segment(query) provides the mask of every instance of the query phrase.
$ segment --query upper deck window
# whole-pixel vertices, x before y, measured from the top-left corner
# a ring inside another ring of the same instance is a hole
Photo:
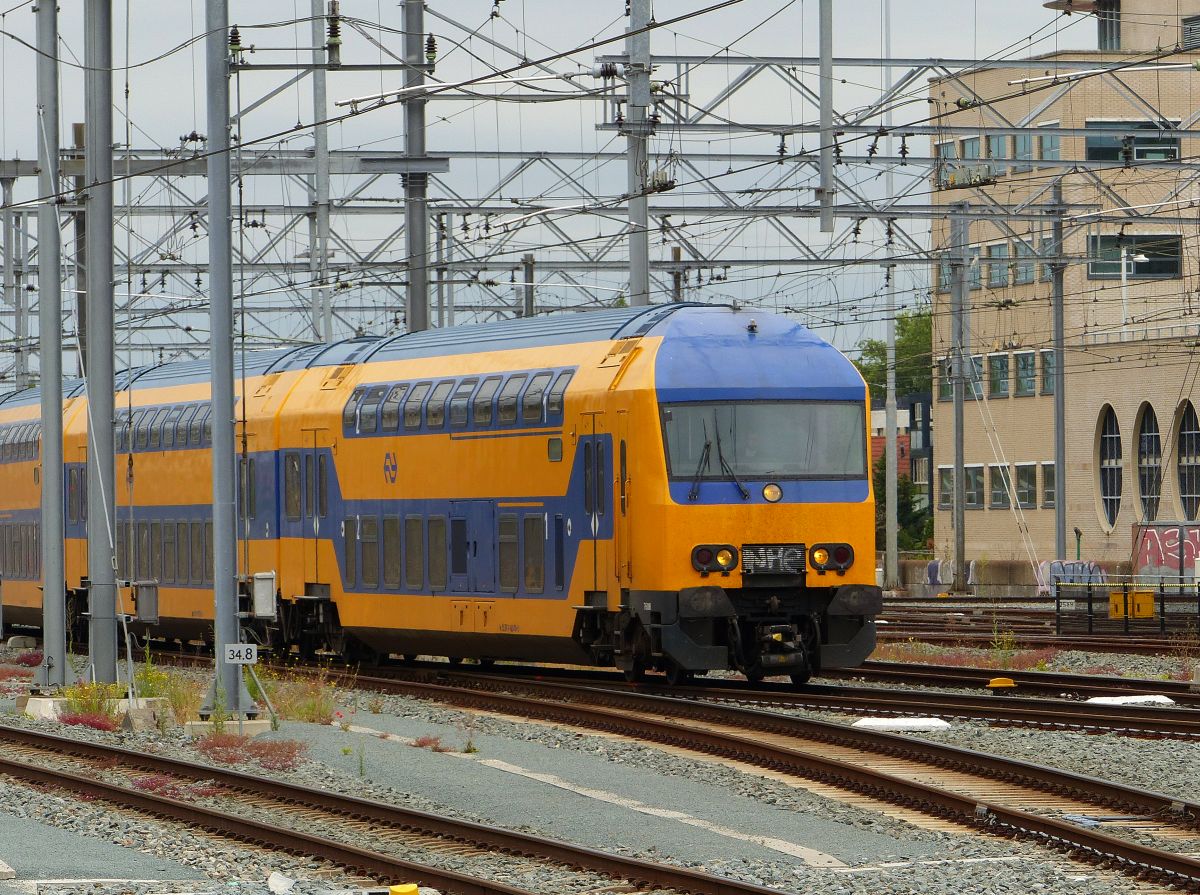
[[[682,479],[730,480],[730,471],[740,479],[832,479],[865,478],[867,473],[865,411],[862,403],[827,401],[762,401],[750,402],[679,403],[662,405],[662,417],[670,477]]]

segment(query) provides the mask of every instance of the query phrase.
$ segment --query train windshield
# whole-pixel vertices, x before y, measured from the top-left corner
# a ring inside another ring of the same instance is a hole
[[[827,479],[865,478],[867,470],[864,404],[859,403],[816,401],[761,401],[751,402],[678,403],[662,405],[663,429],[671,478],[726,480],[733,476],[739,479],[764,479],[812,478]]]

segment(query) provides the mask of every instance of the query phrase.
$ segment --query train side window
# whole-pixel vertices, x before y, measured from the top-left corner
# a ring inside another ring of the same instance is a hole
[[[378,586],[379,578],[378,521],[375,517],[365,517],[359,520],[359,538],[361,553],[362,582],[364,587],[374,588]]]
[[[471,403],[472,408],[471,415],[475,426],[490,426],[493,421],[493,399],[502,381],[500,377],[489,377],[482,382]]]
[[[175,579],[176,557],[175,539],[176,535],[176,527],[174,522],[169,521],[163,523],[162,536],[163,541],[162,548],[162,581],[174,584]]]
[[[407,516],[405,522],[405,588],[415,590],[421,590],[424,586],[424,564],[425,560],[424,539],[424,519],[419,516]]]
[[[152,579],[162,581],[162,559],[163,549],[162,522],[151,522],[151,541],[150,545],[151,559],[150,575]]]
[[[67,511],[68,521],[76,523],[79,519],[79,483],[78,468],[69,468],[67,478]]]
[[[37,579],[42,576],[40,541],[40,527],[35,524],[30,526],[31,530],[33,578]]]
[[[33,459],[38,459],[40,456],[40,451],[42,435],[42,428],[41,424],[35,424],[34,430],[33,455]]]
[[[189,444],[193,446],[200,446],[202,442],[204,416],[208,406],[204,404],[198,404],[189,426]]]
[[[300,458],[298,453],[288,452],[284,454],[284,495],[285,511],[287,519],[294,521],[301,519],[301,493],[300,470]]]
[[[371,434],[378,431],[378,409],[387,391],[387,386],[374,386],[368,391],[359,408],[357,418],[357,433],[362,434]]]
[[[429,577],[430,587],[432,591],[447,590],[447,531],[446,518],[441,516],[429,517],[427,528],[428,538],[429,568]]]
[[[620,511],[622,516],[626,515],[627,505],[627,483],[628,477],[626,440],[620,440],[619,455],[620,472],[619,479],[620,503]]]
[[[473,378],[464,380],[457,386],[451,399],[449,415],[451,428],[462,428],[467,425],[469,417],[470,395],[479,381]]]
[[[584,444],[584,512],[590,516],[594,511],[594,505],[595,479],[593,459],[593,444],[589,441]]]
[[[313,455],[307,451],[304,455],[304,500],[303,515],[307,518],[313,518],[316,513],[315,499],[316,491],[316,481],[314,473]]]
[[[118,522],[115,527],[117,568],[116,575],[119,580],[124,580],[128,579],[128,565],[126,559],[126,543],[127,539],[124,525]]]
[[[447,398],[454,386],[453,381],[442,381],[435,386],[429,398],[426,410],[426,424],[431,429],[440,429],[444,427],[445,423]]]
[[[176,440],[175,436],[177,423],[183,411],[183,407],[173,407],[168,412],[164,420],[163,429],[162,442],[163,448],[173,448]]]
[[[176,443],[177,447],[186,447],[189,442],[189,428],[192,420],[196,413],[198,406],[193,404],[184,407],[182,411],[176,427]]]
[[[147,414],[148,446],[153,449],[161,447],[161,420],[163,415],[160,409],[154,409]]]
[[[130,579],[136,577],[136,567],[135,563],[136,549],[136,535],[134,523],[131,521],[124,524],[125,538],[125,563],[126,577]]]
[[[525,391],[522,403],[522,420],[526,422],[541,422],[543,415],[543,400],[545,396],[546,389],[550,382],[552,373],[545,372],[534,375]]]
[[[354,389],[343,410],[343,416],[342,420],[344,428],[347,432],[353,432],[356,426],[358,405],[361,399],[365,394],[367,390],[365,386],[359,386]]]
[[[354,589],[357,579],[357,570],[356,559],[358,532],[358,521],[356,517],[348,517],[344,519],[343,537],[344,541],[343,568],[344,580],[347,588]]]
[[[401,521],[399,517],[392,517],[384,516],[383,521],[383,583],[386,588],[396,589],[400,588],[402,563],[401,548]]]
[[[204,404],[202,427],[203,439],[203,443],[211,445],[213,433],[212,422],[212,409],[210,404]]]
[[[189,547],[188,533],[189,529],[187,521],[178,521],[176,525],[176,554],[177,582],[182,583],[187,583],[189,579],[188,569]]]
[[[88,495],[87,491],[88,483],[88,475],[86,466],[80,466],[79,471],[79,517],[81,522],[85,522],[88,517]]]
[[[151,568],[150,564],[151,556],[150,526],[148,522],[139,522],[136,524],[137,538],[136,576],[140,580],[147,580],[150,576]]]
[[[529,514],[524,517],[523,572],[524,590],[528,593],[542,593],[544,589],[545,559],[545,516],[541,514]]]
[[[205,582],[211,582],[214,580],[214,560],[213,523],[207,520],[204,524],[204,542]]]
[[[317,501],[317,513],[320,518],[325,518],[328,513],[328,456],[323,453],[318,456],[317,464],[318,474]]]
[[[565,568],[564,543],[564,518],[562,514],[556,514],[554,525],[554,562],[555,584],[556,590],[561,592],[564,588]]]
[[[606,511],[606,488],[608,487],[606,475],[605,452],[603,442],[597,440],[595,448],[595,476],[597,485],[596,489],[596,511],[599,516],[604,516]]]
[[[547,419],[556,419],[562,417],[564,410],[564,400],[565,392],[573,376],[573,371],[566,371],[559,374],[549,391],[546,403]]]
[[[421,425],[421,410],[422,404],[431,387],[431,383],[425,382],[413,386],[404,405],[404,428],[412,430],[419,429]]]
[[[518,374],[509,378],[501,389],[498,401],[498,420],[501,424],[515,422],[517,418],[518,397],[527,378],[527,374]]]
[[[406,391],[408,387],[406,384],[394,385],[383,401],[380,414],[381,418],[380,430],[387,432],[397,431],[399,427],[400,409]]]
[[[512,593],[517,591],[519,580],[519,567],[518,542],[519,538],[518,517],[514,514],[501,514],[498,521],[499,561],[499,585],[502,592]]]
[[[148,433],[145,425],[147,412],[139,410],[132,415],[131,428],[133,432],[133,449],[145,449],[148,444]]]

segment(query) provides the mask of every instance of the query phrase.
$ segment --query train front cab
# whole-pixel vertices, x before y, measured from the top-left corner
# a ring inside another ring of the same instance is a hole
[[[783,674],[800,683],[822,667],[858,665],[875,649],[874,617],[883,604],[874,571],[875,508],[869,473],[865,384],[849,362],[831,347],[776,317],[763,333],[746,325],[747,315],[723,311],[715,324],[727,347],[706,349],[708,358],[734,351],[738,359],[727,365],[716,359],[703,374],[686,369],[687,350],[668,352],[669,332],[638,393],[636,458],[630,497],[634,519],[632,578],[615,623],[613,661],[632,678],[654,666],[676,679],[707,670],[734,669],[754,680]],[[707,340],[715,321],[703,321]]]

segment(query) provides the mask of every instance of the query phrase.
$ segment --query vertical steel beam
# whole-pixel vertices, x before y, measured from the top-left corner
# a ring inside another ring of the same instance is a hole
[[[672,302],[683,302],[683,280],[684,272],[681,265],[682,255],[682,248],[677,245],[672,247],[672,260],[676,266],[672,272]]]
[[[969,238],[969,224],[965,213],[969,206],[964,202],[953,204],[951,208],[952,291],[952,357],[954,456],[954,490],[953,513],[954,549],[953,592],[960,593],[965,590],[967,579],[965,564],[965,473],[964,450],[964,399],[966,380],[965,354],[967,346],[965,319],[968,292]]]
[[[436,281],[437,323],[438,329],[446,326],[446,287],[445,244],[446,240],[445,225],[445,215],[439,213],[435,219],[435,247]]]
[[[535,259],[533,254],[525,254],[522,259],[523,281],[523,317],[528,318],[535,316]]]
[[[819,154],[819,184],[816,192],[820,205],[819,232],[830,233],[834,230],[833,202],[834,194],[833,153],[833,66],[832,59],[833,19],[832,0],[820,0],[819,11],[819,122],[820,139]]]
[[[424,173],[409,173],[404,175],[405,193],[405,234],[407,250],[406,322],[409,332],[421,331],[429,328],[429,297],[428,214],[427,199],[428,175]],[[405,88],[417,88],[425,83],[423,64],[424,14],[424,0],[403,0],[404,59],[408,66],[405,73]],[[404,101],[406,129],[406,155],[414,160],[426,155],[425,114],[426,99],[419,90],[412,90]]]
[[[237,613],[237,550],[236,546],[235,473],[231,172],[230,155],[229,62],[230,51],[227,0],[206,0],[206,30],[205,45],[209,251],[211,401],[213,426],[212,469],[216,684],[226,707],[235,717],[240,714],[241,666],[225,663],[222,646],[240,641]]]
[[[312,86],[314,118],[314,171],[313,183],[315,222],[315,239],[310,244],[310,267],[315,281],[312,290],[312,329],[317,340],[332,342],[331,326],[327,325],[326,308],[332,301],[328,285],[328,255],[330,236],[330,183],[328,125],[324,123],[328,113],[327,106],[326,54],[324,29],[323,0],[311,0],[313,53]]]
[[[1064,278],[1066,265],[1059,260],[1063,257],[1064,218],[1065,210],[1061,177],[1054,184],[1052,195],[1052,251],[1056,259],[1052,265],[1053,348],[1055,361],[1054,376],[1054,396],[1055,506],[1055,557],[1060,560],[1066,560],[1066,491],[1065,348]]]
[[[13,253],[13,270],[12,295],[14,303],[14,377],[15,387],[19,390],[30,386],[29,361],[30,348],[29,329],[28,297],[23,285],[25,270],[25,260],[28,255],[28,223],[25,214],[15,214],[13,221],[14,228]]]
[[[626,40],[628,99],[625,128],[627,140],[627,176],[630,273],[629,286],[629,304],[636,306],[650,304],[648,192],[649,180],[648,140],[653,128],[648,119],[648,109],[651,104],[650,75],[650,37],[647,29],[652,18],[652,0],[629,0],[629,33]]]
[[[893,591],[899,584],[898,526],[898,455],[897,432],[896,357],[896,337],[895,264],[889,264],[886,269],[887,285],[885,431],[885,542],[884,587]],[[891,49],[890,14],[891,0],[885,0],[883,21],[885,58],[890,58]],[[889,162],[885,179],[885,190],[888,196],[895,196],[892,166]],[[890,133],[891,128],[890,105],[884,116],[884,127]],[[891,65],[884,65],[885,84],[891,84]],[[893,255],[893,246],[889,231],[887,250],[889,258]],[[891,137],[887,136],[886,151],[891,158]]]
[[[87,293],[88,482],[89,650],[95,680],[108,683],[116,680],[117,642],[115,559],[113,540],[115,463],[113,440],[114,398],[113,164],[112,85],[112,0],[85,0],[85,135]]]
[[[446,241],[446,253],[445,262],[447,269],[447,312],[446,325],[451,326],[456,325],[455,314],[455,299],[456,287],[453,274],[454,243],[455,239],[453,215],[447,213],[444,217],[444,230]]]
[[[59,151],[57,43],[58,31],[56,2],[41,2],[37,6],[37,105],[38,189],[42,200],[38,207],[39,364],[42,429],[41,460],[41,560],[43,575],[43,598],[44,684],[52,687],[66,684],[66,623],[64,547],[64,463],[62,401],[61,235],[57,208]]]
[[[16,263],[17,255],[15,213],[13,206],[15,178],[7,177],[0,180],[0,202],[3,206],[2,217],[4,259],[2,277],[3,300],[17,312],[18,302],[16,286]],[[19,357],[20,346],[19,340],[14,349],[14,369],[18,368],[15,359]],[[17,388],[22,387],[18,379]]]
[[[77,359],[78,373],[82,376],[86,369],[87,348],[86,331],[86,290],[87,286],[86,263],[86,205],[85,198],[86,176],[78,176],[72,179],[76,201],[81,208],[72,214],[73,220],[75,259],[74,280],[75,294],[73,303],[76,315],[76,329],[79,348],[79,354]],[[75,122],[72,126],[74,148],[79,152],[85,152],[85,123]]]

